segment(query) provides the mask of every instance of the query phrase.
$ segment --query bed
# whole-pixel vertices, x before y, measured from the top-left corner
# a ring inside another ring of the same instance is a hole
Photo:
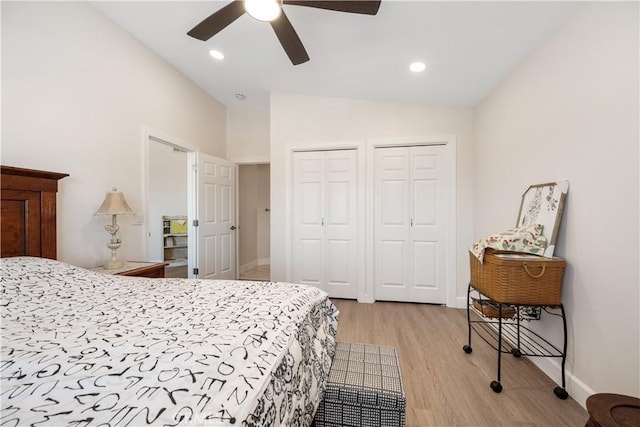
[[[313,287],[294,284],[241,281],[215,281],[184,279],[153,279],[105,275],[43,257],[33,257],[20,255],[0,259],[2,349],[0,367],[2,411],[0,425],[71,425],[75,426],[112,425],[244,425],[249,426],[310,425],[323,393],[335,348],[338,312],[325,293]]]

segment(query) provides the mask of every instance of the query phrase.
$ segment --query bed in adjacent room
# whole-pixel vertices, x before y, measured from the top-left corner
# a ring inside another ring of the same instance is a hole
[[[72,425],[76,426],[109,425],[245,425],[250,426],[309,425],[322,396],[334,353],[338,313],[326,294],[314,287],[293,284],[238,281],[215,281],[184,279],[151,279],[101,274],[47,258],[24,256],[12,256],[0,260],[2,350],[0,367],[2,411],[0,425]]]

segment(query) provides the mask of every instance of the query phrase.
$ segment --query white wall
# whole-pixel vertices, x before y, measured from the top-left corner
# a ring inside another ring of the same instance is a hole
[[[236,162],[243,161],[257,161],[262,162],[269,160],[270,150],[270,136],[269,132],[270,126],[270,117],[269,110],[252,109],[244,108],[227,108],[227,158],[232,161]]]
[[[257,177],[258,183],[257,195],[258,199],[257,212],[257,260],[259,265],[270,263],[270,226],[271,212],[265,210],[270,208],[270,164],[259,164],[257,167]]]
[[[456,202],[457,244],[456,263],[458,296],[465,295],[469,276],[467,248],[471,242],[472,208],[473,111],[468,108],[453,108],[386,102],[308,96],[279,93],[273,93],[271,99],[271,280],[287,280],[288,265],[285,253],[287,229],[285,205],[287,183],[285,173],[288,147],[292,145],[318,148],[344,142],[361,144],[366,149],[371,148],[374,140],[400,138],[417,138],[441,135],[455,135],[457,139],[457,189]]]
[[[258,204],[257,165],[252,164],[248,165],[239,165],[238,194],[239,192],[238,202],[239,232],[238,234],[239,254],[239,263],[241,273],[257,265],[257,218]]]
[[[249,192],[258,199],[245,200],[248,193],[243,194],[242,188],[239,189],[239,215],[240,219],[239,242],[239,264],[241,273],[246,268],[252,268],[254,265],[268,263],[269,256],[270,214],[264,211],[264,207],[269,207],[269,172],[270,146],[270,113],[268,109],[237,108],[227,108],[227,158],[240,164],[239,168],[255,168],[248,172],[254,177],[253,184],[256,188],[252,187]],[[250,205],[252,210],[251,218],[252,224],[244,224],[249,221],[248,214],[242,205]]]
[[[142,135],[144,126],[163,132],[207,153],[221,157],[225,156],[226,108],[85,2],[2,2],[2,164],[69,173],[68,177],[59,182],[58,259],[82,266],[93,267],[108,259],[107,234],[103,229],[105,219],[93,217],[107,190],[114,186],[121,190],[134,210],[142,213]],[[131,218],[123,218],[120,234],[124,242],[118,254],[127,259],[144,259],[143,226],[133,226]]]
[[[521,194],[530,184],[567,179],[570,183],[566,209],[555,254],[567,258],[568,265],[564,280],[563,299],[568,315],[569,341],[567,368],[570,374],[568,392],[581,404],[591,392],[610,392],[640,396],[639,239],[639,105],[639,48],[638,3],[603,3],[588,3],[510,75],[476,110],[475,146],[474,233],[475,239],[514,225]],[[545,334],[560,342],[562,324],[549,320],[537,326]],[[558,360],[535,359],[555,380],[559,382]]]
[[[269,164],[240,164],[239,168],[238,179],[239,244],[239,259],[240,273],[258,265],[269,264],[270,213],[264,210],[269,207]]]
[[[164,261],[164,244],[162,216],[187,216],[188,200],[188,172],[187,153],[182,151],[176,151],[170,146],[154,141],[149,141],[149,181],[148,192],[149,214],[148,222],[150,235],[149,240],[149,249],[150,261]]]

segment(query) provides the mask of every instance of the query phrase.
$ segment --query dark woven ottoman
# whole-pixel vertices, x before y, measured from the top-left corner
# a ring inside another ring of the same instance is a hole
[[[405,427],[405,395],[396,350],[392,347],[383,347],[372,345],[345,343],[339,342],[336,345],[336,353],[331,367],[323,401],[319,405],[313,424],[317,427],[335,427],[339,426],[358,427]]]

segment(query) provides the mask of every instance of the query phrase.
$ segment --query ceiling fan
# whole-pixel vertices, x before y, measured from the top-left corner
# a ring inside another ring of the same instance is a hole
[[[376,15],[382,0],[372,1],[359,0],[351,1],[341,0],[333,1],[311,0],[234,0],[202,21],[186,34],[199,40],[206,41],[232,23],[246,12],[258,20],[269,21],[283,48],[294,65],[298,65],[309,60],[309,56],[293,26],[282,9],[282,5],[290,5],[303,6],[349,13]],[[266,6],[271,15],[260,15],[260,11],[253,6],[260,8]]]

